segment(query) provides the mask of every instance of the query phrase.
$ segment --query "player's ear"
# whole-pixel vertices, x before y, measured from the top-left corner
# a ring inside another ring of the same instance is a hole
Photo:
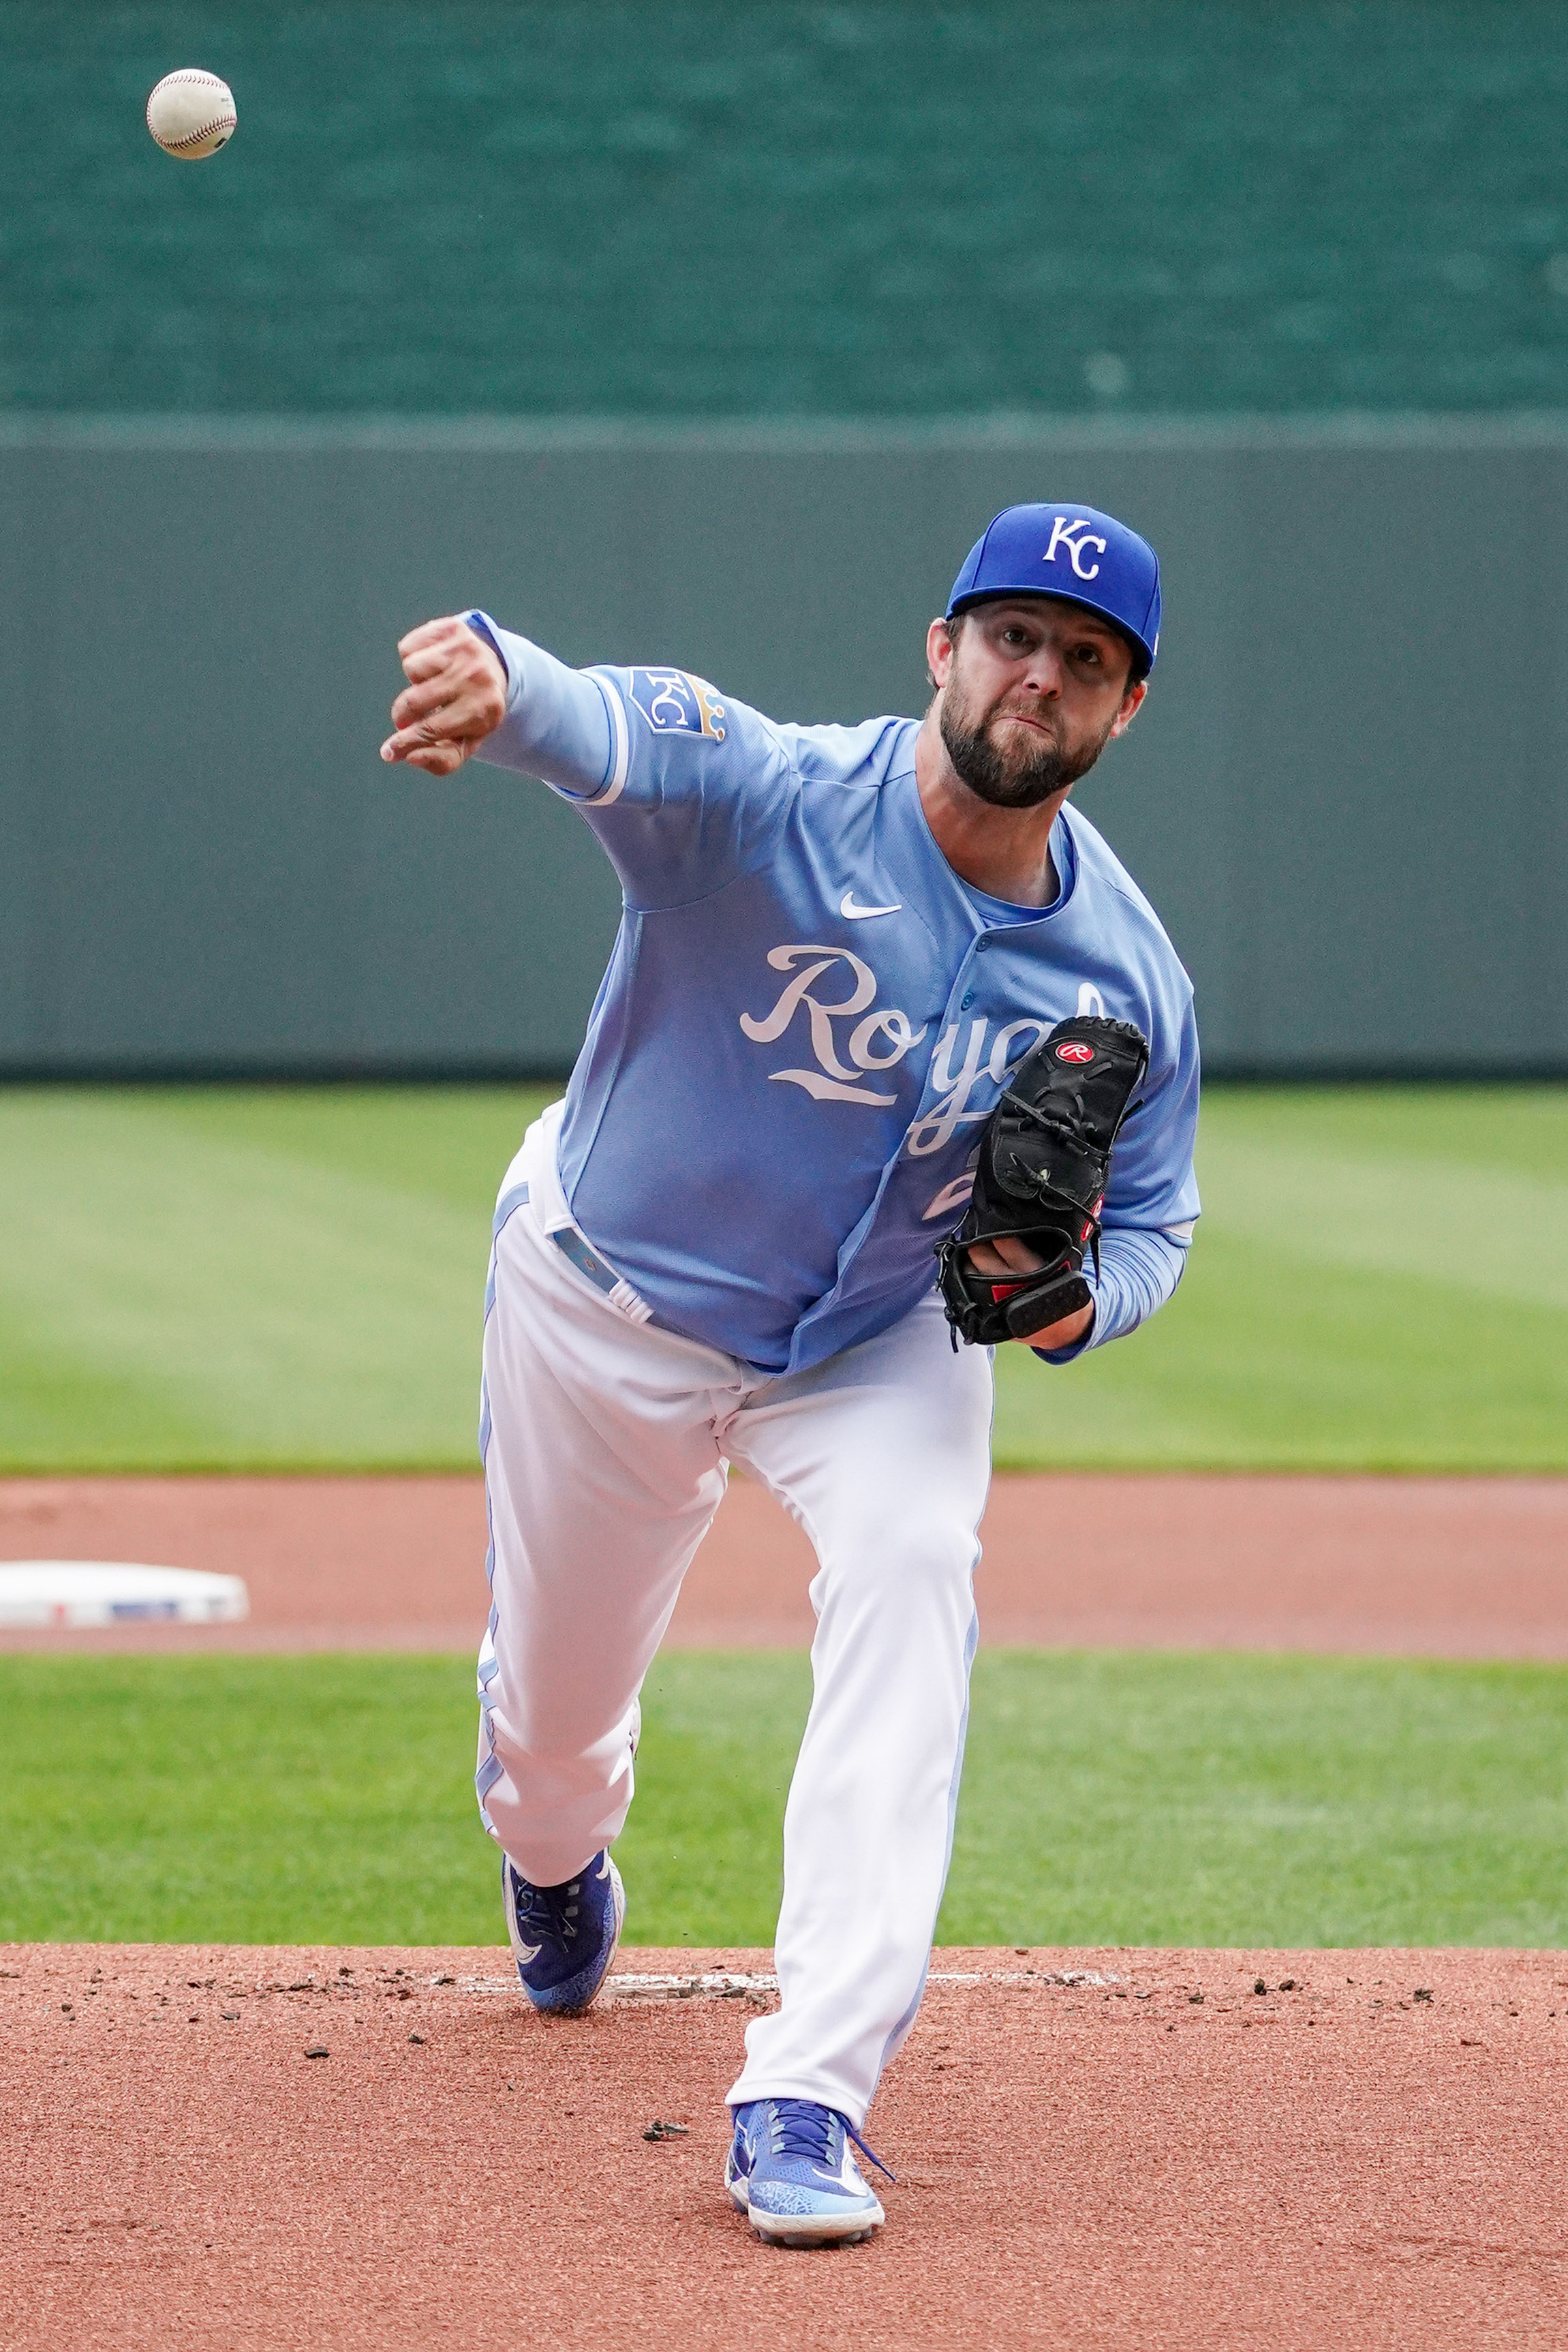
[[[951,665],[956,632],[945,618],[937,617],[929,624],[926,643],[927,668],[932,686],[938,690],[945,685]]]
[[[1129,679],[1119,711],[1111,730],[1113,737],[1118,737],[1125,731],[1141,708],[1147,693],[1147,678]]]

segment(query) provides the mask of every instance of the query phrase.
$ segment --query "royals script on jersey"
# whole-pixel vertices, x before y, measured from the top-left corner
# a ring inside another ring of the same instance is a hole
[[[565,1197],[580,1229],[665,1323],[768,1372],[799,1372],[891,1325],[934,1284],[933,1244],[958,1221],[970,1191],[977,1133],[1011,1067],[1059,1019],[1085,1010],[1135,1023],[1151,1042],[1149,1078],[1119,1138],[1104,1213],[1105,1229],[1187,1238],[1198,1206],[1192,1165],[1199,1069],[1190,983],[1155,916],[1092,825],[1064,809],[1051,837],[1061,892],[1047,911],[1009,907],[973,891],[953,872],[930,833],[915,784],[915,721],[890,717],[851,728],[779,725],[674,667],[570,669],[476,612],[468,622],[494,644],[509,673],[508,716],[479,756],[540,778],[579,806],[621,877],[625,910],[567,1097],[559,1154]]]

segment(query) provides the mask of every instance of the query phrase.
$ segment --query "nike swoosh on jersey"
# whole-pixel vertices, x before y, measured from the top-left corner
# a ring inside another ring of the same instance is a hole
[[[853,903],[854,893],[852,889],[845,893],[841,905],[841,915],[849,919],[867,919],[894,913],[902,910],[900,905],[882,907],[862,907]]]

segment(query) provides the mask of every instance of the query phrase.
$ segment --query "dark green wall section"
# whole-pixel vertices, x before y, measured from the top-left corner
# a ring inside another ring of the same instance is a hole
[[[1002,503],[1060,495],[1110,506],[1149,533],[1166,563],[1166,637],[1148,709],[1079,793],[1160,909],[1196,979],[1210,1067],[1346,1071],[1568,1068],[1563,779],[1568,687],[1568,423],[1062,426],[1052,435],[930,428],[606,429],[494,425],[37,422],[0,438],[8,725],[0,763],[0,1066],[12,1072],[549,1068],[571,1058],[615,925],[616,894],[584,827],[540,788],[473,765],[449,784],[382,769],[376,756],[405,626],[472,601],[571,658],[675,660],[779,716],[814,721],[921,707],[923,633],[968,543]]]
[[[1513,409],[1568,406],[1568,9],[1552,0],[6,0],[0,7],[0,410],[729,415]],[[186,63],[225,74],[237,94],[238,134],[216,161],[194,168],[161,156],[141,121],[152,83]]]

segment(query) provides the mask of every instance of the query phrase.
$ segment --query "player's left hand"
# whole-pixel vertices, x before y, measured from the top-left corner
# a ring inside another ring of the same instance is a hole
[[[1014,1235],[998,1235],[993,1239],[970,1244],[967,1256],[978,1273],[994,1276],[1038,1271],[1045,1261]],[[1086,1334],[1092,1321],[1094,1310],[1092,1305],[1021,1339],[1017,1344],[1053,1350],[1072,1346]]]
[[[391,713],[395,731],[380,748],[382,761],[409,762],[437,777],[453,774],[506,716],[507,686],[505,671],[494,650],[459,617],[452,616],[423,623],[399,640],[398,651],[409,685],[393,702]]]

